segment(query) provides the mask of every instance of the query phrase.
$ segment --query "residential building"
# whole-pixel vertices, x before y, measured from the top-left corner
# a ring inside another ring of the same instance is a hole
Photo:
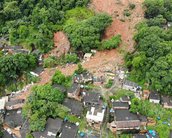
[[[24,123],[23,123],[21,128],[20,131],[21,138],[26,138],[26,134],[29,133],[29,124],[28,120],[25,120]]]
[[[0,100],[0,114],[5,114],[5,105],[8,100],[8,97],[6,95],[4,98],[3,96]]]
[[[114,121],[110,123],[110,128],[112,132],[127,130],[139,130],[140,128],[141,123],[136,114],[129,112],[129,110],[121,109],[117,109],[116,111],[115,109],[114,116]]]
[[[172,97],[166,96],[161,96],[161,103],[163,107],[168,109],[172,109]]]
[[[21,109],[24,104],[24,101],[26,100],[22,99],[10,99],[8,100],[10,101],[6,102],[6,106],[5,106],[7,110],[12,110]]]
[[[89,106],[100,105],[102,102],[101,98],[100,100],[101,96],[100,93],[94,92],[83,92],[83,100],[84,106]]]
[[[172,138],[172,129],[170,132],[170,138]]]
[[[131,100],[129,96],[124,96],[120,98],[120,101],[123,102],[128,102],[130,105],[131,101],[130,103]]]
[[[55,138],[60,134],[62,127],[63,121],[61,119],[57,118],[56,119],[48,118],[45,130],[42,132],[34,132],[31,134],[35,137],[33,138]]]
[[[58,136],[61,138],[76,138],[77,136],[78,128],[75,124],[67,122],[65,122],[62,128],[62,131],[60,135]]]
[[[82,103],[73,99],[66,98],[63,103],[63,105],[69,108],[70,109],[70,113],[77,116],[81,116],[83,111],[83,108]]]
[[[122,86],[122,88],[130,91],[136,92],[141,90],[141,87],[137,84],[133,82],[126,80],[125,80]]]
[[[22,113],[21,109],[17,109],[19,110],[12,110],[6,111],[4,122],[4,124],[8,126],[10,128],[16,128],[14,129],[19,130],[20,129],[22,125],[24,120],[23,120],[22,116],[21,112]]]
[[[100,105],[96,105],[96,106],[93,107],[93,106],[90,108],[89,109],[87,112],[86,117],[87,121],[92,124],[94,123],[101,124],[102,124],[104,117],[106,109],[105,107]]]
[[[156,92],[150,92],[149,99],[150,102],[158,104],[159,102],[160,104],[160,95]]]
[[[142,115],[138,115],[139,121],[140,119],[141,126],[147,126],[147,124],[148,120],[147,117]]]
[[[66,93],[67,91],[67,90],[64,86],[57,84],[53,84],[52,87],[57,89],[61,91],[62,93]]]
[[[77,100],[81,101],[81,96],[80,98],[81,94],[82,90],[83,92],[83,85],[77,84],[78,83],[73,83],[71,87],[67,90],[67,97],[76,99]]]

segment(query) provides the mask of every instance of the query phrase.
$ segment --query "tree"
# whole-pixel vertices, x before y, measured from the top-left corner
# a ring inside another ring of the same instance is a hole
[[[79,62],[77,70],[75,70],[76,75],[77,74],[81,74],[85,72],[87,72],[87,70],[83,68],[81,64]]]

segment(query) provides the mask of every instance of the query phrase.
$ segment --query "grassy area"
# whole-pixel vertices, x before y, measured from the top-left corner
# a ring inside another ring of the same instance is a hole
[[[110,100],[111,99],[117,100],[124,96],[127,96],[134,97],[134,93],[130,91],[122,89],[120,89],[114,93],[116,94],[112,96],[110,96]]]

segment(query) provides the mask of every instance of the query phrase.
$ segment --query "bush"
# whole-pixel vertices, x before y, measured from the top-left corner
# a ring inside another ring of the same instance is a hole
[[[129,10],[127,8],[125,11],[124,9],[123,15],[129,17],[131,14]]]
[[[77,71],[76,69],[75,72],[77,74],[81,74],[87,72],[87,70],[83,68],[81,64],[79,62],[78,67]]]
[[[129,9],[133,10],[134,8],[135,10],[135,4],[130,3],[129,5]]]
[[[122,40],[121,39],[121,35],[116,35],[118,36],[114,36],[108,40],[106,40],[102,41],[101,48],[100,46],[99,50],[106,50],[104,49],[110,50],[118,47]]]
[[[26,134],[26,138],[34,138],[32,134],[28,133]]]
[[[113,80],[108,80],[108,82],[105,86],[105,88],[111,88],[113,84]]]
[[[75,54],[67,54],[65,57],[65,63],[78,63],[79,61],[79,59],[77,55]]]
[[[50,68],[55,66],[57,63],[57,59],[54,57],[47,57],[49,58],[45,58],[43,62],[43,66],[46,68]]]

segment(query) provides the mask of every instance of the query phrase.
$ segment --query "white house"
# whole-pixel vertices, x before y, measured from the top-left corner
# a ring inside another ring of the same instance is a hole
[[[125,81],[124,82],[122,88],[130,91],[136,92],[142,89],[141,88],[138,84],[137,84],[133,82],[127,80]]]
[[[100,108],[102,109],[98,108],[96,110],[96,107],[91,107],[91,110],[89,111],[87,111],[86,118],[88,122],[93,123],[100,123],[100,125],[103,121],[105,112],[105,108]]]

